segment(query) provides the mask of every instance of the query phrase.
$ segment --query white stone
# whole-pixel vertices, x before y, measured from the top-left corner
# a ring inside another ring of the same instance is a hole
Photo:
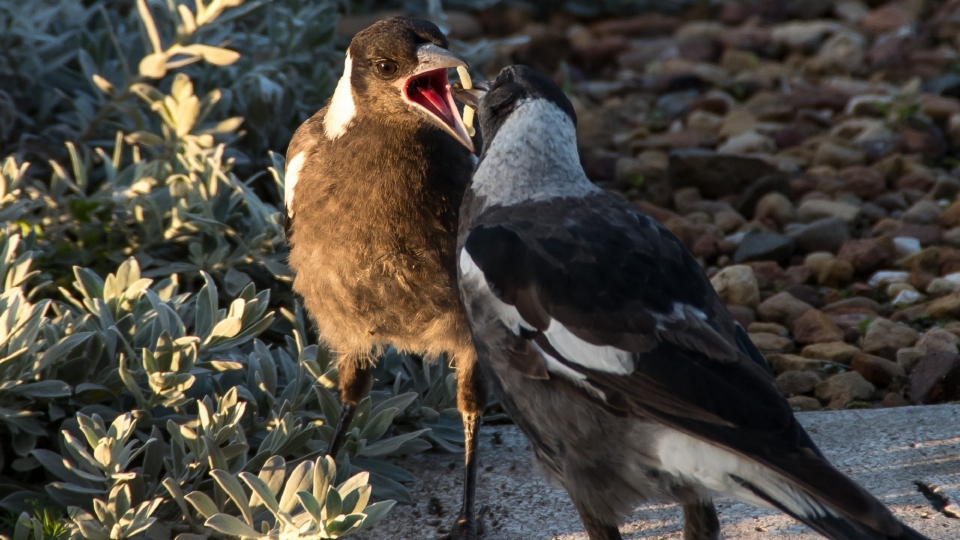
[[[876,288],[893,283],[907,282],[909,278],[909,272],[903,271],[898,271],[882,270],[877,272],[869,279],[868,283],[871,287]]]
[[[893,239],[894,248],[895,252],[898,257],[906,257],[920,252],[922,248],[919,239],[908,237],[897,237]]]
[[[758,282],[751,267],[746,265],[735,265],[724,268],[711,279],[711,283],[724,303],[754,308],[759,304],[760,298]]]
[[[795,21],[778,25],[772,30],[772,38],[775,43],[794,48],[801,48],[819,45],[825,38],[843,27],[838,23],[833,21],[824,21]]]
[[[729,139],[717,149],[717,153],[722,154],[742,154],[765,153],[772,153],[776,151],[776,143],[770,138],[751,130],[732,137]]]
[[[960,272],[933,279],[928,285],[926,292],[933,296],[943,296],[960,290]]]
[[[901,290],[891,302],[892,306],[907,306],[913,304],[926,297],[915,291],[909,290]]]

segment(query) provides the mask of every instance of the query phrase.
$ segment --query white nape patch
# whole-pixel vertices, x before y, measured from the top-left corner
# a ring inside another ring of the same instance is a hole
[[[466,249],[462,249],[459,258],[459,266],[461,281],[474,287],[475,291],[484,296],[485,301],[493,307],[493,311],[505,326],[518,336],[521,328],[532,331],[536,329],[526,322],[515,307],[500,300],[490,288],[482,271],[475,263]]]
[[[553,348],[568,361],[582,366],[589,369],[620,375],[629,375],[635,370],[633,355],[628,352],[612,346],[600,346],[589,343],[578,337],[565,328],[558,320],[551,319],[549,326],[544,333]]]
[[[587,177],[580,163],[578,151],[575,126],[565,112],[549,100],[528,98],[520,101],[498,130],[486,151],[473,178],[471,187],[477,195],[485,198],[484,208],[495,205],[509,206],[524,202],[563,197],[581,197],[599,190]]]
[[[774,471],[723,448],[671,429],[666,429],[657,438],[656,451],[663,470],[722,495],[730,496],[759,507],[776,509],[769,503],[737,483],[731,476],[735,476],[748,482],[796,514],[811,517],[837,516],[834,512]]]
[[[356,109],[351,86],[352,60],[349,49],[346,54],[343,74],[338,83],[324,118],[324,130],[326,135],[330,140],[334,140],[343,135],[356,113]]]
[[[305,152],[299,152],[287,165],[284,177],[284,201],[288,216],[293,217],[293,206],[294,190],[299,178],[299,174],[305,161]]]

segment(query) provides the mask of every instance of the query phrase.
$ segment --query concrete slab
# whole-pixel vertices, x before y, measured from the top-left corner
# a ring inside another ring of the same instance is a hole
[[[850,410],[797,414],[827,457],[837,466],[886,503],[898,517],[933,540],[960,540],[960,519],[950,518],[935,509],[917,489],[915,482],[933,484],[960,497],[960,404],[873,410]],[[577,515],[564,490],[547,482],[533,461],[527,442],[515,426],[485,426],[481,446],[481,474],[478,499],[492,508],[485,540],[587,540]],[[425,540],[440,537],[458,512],[462,470],[459,456],[430,453],[404,458],[396,462],[419,477],[413,489],[416,506],[398,506],[377,529],[360,537],[366,540]],[[726,540],[814,540],[822,538],[788,517],[727,499],[717,502]],[[621,529],[626,540],[681,539],[681,513],[676,505],[658,504],[639,507]]]

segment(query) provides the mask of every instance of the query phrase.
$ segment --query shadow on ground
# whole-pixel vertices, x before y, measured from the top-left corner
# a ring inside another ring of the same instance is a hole
[[[934,540],[955,540],[960,538],[960,519],[950,518],[940,512],[917,490],[916,482],[936,486],[960,502],[960,404],[871,410],[850,410],[798,414],[801,421],[830,460],[894,510],[899,518]],[[562,489],[547,482],[533,461],[525,439],[514,426],[486,427],[481,448],[482,470],[478,498],[492,508],[486,540],[587,540],[575,511]],[[417,475],[418,481],[413,490],[417,505],[399,507],[375,530],[361,537],[365,540],[433,540],[441,536],[457,514],[461,481],[460,456],[429,453],[406,458],[397,462]],[[823,540],[818,535],[784,515],[728,500],[719,500],[718,505],[725,540]],[[674,505],[652,504],[639,507],[621,529],[626,540],[681,539],[680,509]]]

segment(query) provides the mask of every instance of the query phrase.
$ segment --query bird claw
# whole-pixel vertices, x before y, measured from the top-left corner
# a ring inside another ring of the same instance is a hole
[[[472,519],[462,515],[457,520],[450,533],[440,540],[477,540],[485,533],[485,525],[484,518],[488,515],[490,510],[488,506],[483,506],[477,514]]]

